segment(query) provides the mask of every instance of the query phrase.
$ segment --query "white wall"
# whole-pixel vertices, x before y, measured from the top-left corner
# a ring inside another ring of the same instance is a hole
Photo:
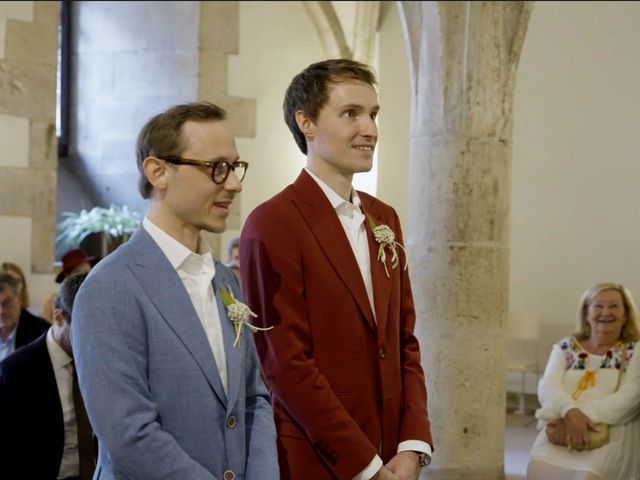
[[[407,223],[408,207],[408,180],[410,101],[411,97],[408,65],[405,50],[403,35],[398,10],[395,3],[384,9],[379,32],[379,69],[378,73],[380,102],[381,108],[379,118],[378,168],[377,197],[394,207],[400,218],[406,240],[411,226]]]
[[[640,170],[637,139],[640,122],[640,52],[640,2],[536,2],[524,46],[518,73],[515,98],[510,303],[510,309],[537,311],[541,316],[541,353],[543,367],[553,341],[572,332],[577,304],[582,291],[601,281],[621,281],[640,301],[640,218],[638,214]]]
[[[305,164],[306,158],[299,150],[284,121],[282,107],[285,91],[293,77],[309,64],[324,59],[323,51],[313,25],[307,15],[301,2],[270,2],[248,1],[239,3],[240,13],[240,36],[239,55],[229,57],[228,94],[257,99],[256,138],[236,138],[239,155],[250,164],[241,195],[241,216],[242,222],[254,208],[293,182]],[[228,231],[223,236],[222,246],[226,246],[226,240],[232,236],[238,235],[239,231]]]

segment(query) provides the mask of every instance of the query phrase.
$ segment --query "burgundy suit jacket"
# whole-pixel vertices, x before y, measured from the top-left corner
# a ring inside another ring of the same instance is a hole
[[[272,391],[282,480],[350,479],[364,469],[378,453],[387,463],[397,452],[398,443],[407,440],[421,440],[433,445],[427,411],[427,396],[418,343],[413,333],[415,314],[408,273],[404,268],[407,256],[399,249],[401,265],[391,269],[390,250],[386,249],[388,277],[382,263],[377,259],[378,247],[368,221],[366,225],[370,251],[375,310],[374,317],[358,265],[342,226],[331,204],[317,183],[303,170],[295,183],[255,209],[246,220],[241,236],[240,255],[244,293],[250,307],[259,316],[253,321],[258,327],[273,327],[270,331],[256,333],[255,340],[268,385]],[[386,224],[396,233],[396,241],[403,243],[399,220],[392,208],[365,193],[358,192],[364,213],[378,225]]]

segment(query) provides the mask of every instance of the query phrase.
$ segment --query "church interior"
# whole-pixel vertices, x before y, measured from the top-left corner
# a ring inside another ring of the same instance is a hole
[[[0,5],[0,260],[19,264],[25,273],[35,314],[53,290],[64,248],[56,239],[65,213],[118,205],[144,216],[145,202],[138,194],[134,147],[137,133],[147,119],[168,106],[186,101],[209,100],[227,109],[240,156],[251,165],[222,235],[207,236],[214,252],[224,259],[227,242],[238,235],[249,212],[296,179],[305,162],[283,120],[282,99],[290,78],[309,64],[327,58],[347,57],[373,65],[378,76],[379,139],[373,171],[356,175],[353,185],[395,207],[402,223],[417,314],[416,335],[420,341],[436,449],[433,463],[423,478],[524,479],[528,451],[535,435],[536,386],[553,344],[573,332],[580,294],[596,282],[619,282],[640,299],[640,253],[633,236],[640,233],[640,217],[633,217],[634,204],[640,203],[638,147],[640,64],[640,2],[578,2],[182,1],[178,2],[10,1]]]

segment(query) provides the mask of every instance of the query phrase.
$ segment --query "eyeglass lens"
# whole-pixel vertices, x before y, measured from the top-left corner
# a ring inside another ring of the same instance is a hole
[[[225,182],[229,174],[230,170],[234,169],[233,170],[236,176],[240,182],[243,180],[246,173],[246,168],[244,163],[238,163],[231,165],[226,162],[221,162],[216,164],[212,172],[213,180],[216,184],[221,184]]]

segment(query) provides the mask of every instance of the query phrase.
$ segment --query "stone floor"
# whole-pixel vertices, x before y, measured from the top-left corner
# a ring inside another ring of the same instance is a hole
[[[507,413],[505,439],[505,472],[507,480],[524,480],[526,477],[526,469],[529,458],[529,453],[537,434],[536,421],[531,412],[527,412],[530,414],[524,416],[511,413]]]
[[[536,426],[537,422],[534,417],[534,412],[539,406],[536,395],[527,395],[525,403],[525,415],[520,415],[513,413],[517,410],[518,404],[518,400],[516,395],[512,394],[507,394],[507,406],[505,440],[505,470],[506,480],[525,480],[526,476],[526,469],[529,458],[530,450],[538,433]]]

